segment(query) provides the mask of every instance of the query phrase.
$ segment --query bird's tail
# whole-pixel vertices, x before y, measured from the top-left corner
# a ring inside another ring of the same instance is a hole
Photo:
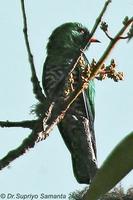
[[[91,132],[89,128],[89,121],[87,118],[83,117],[79,117],[72,115],[68,112],[65,116],[65,118],[59,123],[58,127],[60,131],[65,143],[69,150],[71,154],[73,167],[74,174],[76,178],[79,183],[89,184],[95,175],[97,170],[97,165],[95,147],[95,142]]]

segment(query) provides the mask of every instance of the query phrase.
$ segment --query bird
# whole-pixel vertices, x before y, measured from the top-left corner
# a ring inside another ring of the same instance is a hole
[[[64,117],[57,125],[60,133],[71,155],[74,175],[78,183],[83,184],[90,184],[96,173],[98,168],[97,163],[97,155],[95,134],[94,127],[95,111],[94,104],[95,88],[95,84],[92,79],[88,84],[88,86],[78,97],[69,108]],[[64,78],[65,74],[70,67],[72,67],[73,62],[77,56],[78,52],[82,50],[87,42],[87,41],[94,42],[100,42],[94,38],[90,38],[90,34],[89,30],[85,26],[80,23],[76,22],[66,22],[55,29],[50,36],[48,42],[47,47],[47,55],[43,66],[42,81],[43,88],[46,95],[49,101],[56,97],[58,99],[59,96],[63,94],[64,91],[56,92],[60,90],[60,84],[66,84],[62,81]],[[81,78],[80,75],[80,71],[77,66],[74,71],[74,74],[76,82],[74,87],[76,88]],[[88,64],[89,62],[87,58],[83,52],[83,57],[85,64]]]

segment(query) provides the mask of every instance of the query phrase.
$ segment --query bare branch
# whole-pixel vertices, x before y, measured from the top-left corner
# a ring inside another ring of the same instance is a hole
[[[30,149],[28,148],[32,148],[34,147],[37,140],[38,136],[36,133],[41,131],[43,129],[42,125],[42,121],[41,119],[37,121],[35,120],[33,120],[34,124],[33,122],[33,127],[30,128],[33,129],[31,133],[27,138],[23,140],[22,144],[17,148],[13,150],[12,150],[5,156],[0,160],[0,170],[1,170],[5,167],[6,167],[13,161],[17,158],[24,154],[25,153]],[[31,122],[32,124],[32,121]]]
[[[90,75],[90,79],[96,78],[95,77],[100,69],[100,68],[111,52],[111,51],[119,40],[120,40],[120,38],[123,34],[125,31],[133,21],[133,17],[131,17],[128,21],[120,30],[110,42],[108,46],[103,54],[97,63],[93,71],[92,72],[91,77]]]
[[[44,102],[45,98],[44,93],[43,95],[42,89],[39,82],[38,78],[36,74],[35,66],[34,61],[33,54],[32,54],[29,42],[28,34],[27,30],[28,32],[27,23],[27,19],[26,15],[25,8],[24,0],[21,0],[21,6],[23,18],[23,23],[24,27],[23,30],[25,42],[26,46],[29,59],[29,61],[31,68],[32,75],[31,79],[33,86],[33,92],[35,95],[36,99],[40,101],[40,102]]]
[[[118,38],[120,39],[128,39],[130,37],[128,36],[124,36],[122,37],[122,36]]]
[[[33,148],[35,144],[35,142],[37,139],[37,134],[35,134],[34,130],[27,138],[23,140],[22,144],[17,148],[13,150],[12,150],[5,156],[0,160],[0,170],[1,170],[5,167],[6,167],[13,161],[20,156],[27,152],[29,148]]]
[[[113,38],[109,35],[107,31],[104,32],[107,37],[111,40],[113,40]]]
[[[38,121],[39,120],[29,120],[17,122],[13,122],[6,120],[8,121],[0,121],[0,127],[4,128],[15,127],[28,128],[33,129],[35,125]]]
[[[90,34],[90,37],[92,37],[96,31],[101,21],[103,16],[107,9],[107,8],[111,2],[111,0],[106,0],[103,8],[96,20],[94,25]],[[90,46],[90,42],[88,42],[85,48],[84,49],[84,50]]]
[[[113,40],[113,38],[109,35],[108,30],[108,25],[104,20],[102,23],[101,21],[101,26],[100,27],[108,38],[111,40]]]

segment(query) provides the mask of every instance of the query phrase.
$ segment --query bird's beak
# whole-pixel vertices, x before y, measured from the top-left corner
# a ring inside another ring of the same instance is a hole
[[[100,41],[95,38],[90,38],[89,42],[91,43],[94,42],[92,43],[96,42],[101,43]]]

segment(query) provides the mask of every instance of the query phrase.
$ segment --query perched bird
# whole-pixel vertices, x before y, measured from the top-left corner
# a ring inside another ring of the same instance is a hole
[[[87,88],[76,100],[70,107],[66,113],[62,121],[58,124],[58,128],[63,138],[65,143],[69,150],[71,154],[74,174],[78,182],[81,183],[89,184],[94,176],[97,170],[97,165],[96,146],[94,130],[94,118],[95,114],[94,107],[94,92],[95,94],[94,86],[94,82],[90,81]],[[84,47],[88,40],[91,42],[98,42],[98,40],[91,38],[88,29],[79,23],[66,23],[58,27],[54,30],[49,38],[49,41],[47,45],[47,56],[44,64],[42,80],[43,87],[47,97],[50,100],[63,94],[64,91],[56,92],[59,90],[61,82],[64,78],[64,74],[69,67],[72,67],[73,60],[77,57],[77,53]],[[74,88],[78,84],[81,78],[80,75],[80,71],[77,66],[73,74],[76,76],[76,82]],[[83,57],[86,64],[88,64],[88,60],[83,53]]]

